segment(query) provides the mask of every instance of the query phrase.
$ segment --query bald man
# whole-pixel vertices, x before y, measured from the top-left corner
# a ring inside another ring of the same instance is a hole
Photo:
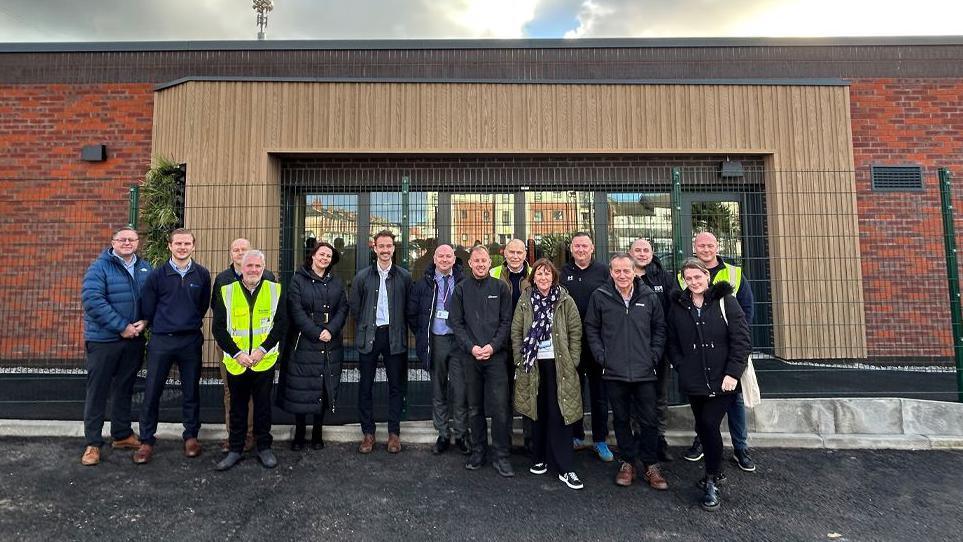
[[[741,268],[725,261],[718,253],[719,244],[715,235],[709,232],[703,232],[696,235],[693,240],[693,253],[710,270],[710,283],[727,282],[733,286],[737,300],[745,315],[747,323],[752,324],[754,298],[750,287]],[[727,411],[728,423],[734,451],[733,460],[743,471],[754,472],[757,468],[749,454],[747,421],[744,403],[741,394],[737,394],[736,400]],[[699,461],[703,456],[701,444],[697,436],[683,457],[688,461]],[[681,289],[686,287],[680,273],[677,279]]]
[[[414,330],[417,355],[432,379],[432,412],[433,424],[439,435],[432,450],[434,455],[439,455],[448,450],[454,437],[457,449],[465,456],[471,453],[468,430],[468,407],[462,356],[458,355],[454,336],[448,322],[452,296],[455,286],[463,279],[462,264],[456,259],[453,247],[448,244],[440,244],[434,251],[432,263],[427,266],[424,277],[413,285],[407,304],[408,320],[417,324]]]
[[[222,303],[221,296],[222,287],[243,279],[242,267],[243,255],[252,248],[248,239],[238,238],[231,242],[229,254],[230,265],[216,277],[212,288],[212,299],[211,306],[218,306]],[[218,363],[224,388],[224,397],[225,425],[226,431],[230,433],[230,400],[231,396],[227,381],[227,374],[224,364]],[[253,399],[249,402],[248,415],[248,430],[245,442],[245,451],[250,451],[254,447],[253,424]],[[271,271],[264,269],[263,274],[264,279],[271,282],[276,282],[276,278]],[[231,450],[227,438],[221,444],[222,453],[227,453]]]

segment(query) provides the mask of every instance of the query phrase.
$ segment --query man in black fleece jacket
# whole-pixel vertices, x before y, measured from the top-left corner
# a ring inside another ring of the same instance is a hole
[[[566,263],[561,272],[561,284],[566,288],[578,307],[580,318],[584,322],[591,294],[598,288],[610,280],[608,266],[594,259],[594,244],[590,234],[583,232],[573,235],[571,242],[572,261]],[[581,359],[578,368],[582,386],[588,381],[592,422],[592,447],[602,461],[609,462],[614,460],[613,456],[607,445],[608,429],[608,413],[609,407],[601,372],[601,366],[593,362],[591,351],[586,341],[583,327]],[[573,425],[573,446],[577,449],[584,448],[585,430],[581,421]]]
[[[449,320],[458,348],[463,356],[473,450],[466,465],[468,470],[477,470],[485,463],[487,451],[487,430],[486,415],[492,417],[492,446],[494,450],[493,466],[501,476],[510,477],[514,475],[509,459],[511,432],[511,417],[509,403],[509,377],[507,351],[512,317],[511,292],[505,283],[489,275],[490,256],[485,246],[475,246],[470,253],[469,264],[472,274],[456,286],[452,297]],[[486,413],[486,396],[489,409]]]
[[[133,454],[133,462],[140,464],[149,462],[152,457],[158,418],[159,404],[171,366],[176,362],[179,370],[183,397],[184,453],[189,458],[200,456],[201,448],[197,438],[200,427],[200,410],[199,383],[201,370],[203,337],[200,327],[211,301],[211,280],[209,271],[192,260],[196,239],[190,230],[180,228],[172,231],[169,237],[170,260],[154,269],[148,277],[142,290],[142,318],[150,323],[152,334],[148,348],[147,371],[144,399],[140,421],[141,447]]]

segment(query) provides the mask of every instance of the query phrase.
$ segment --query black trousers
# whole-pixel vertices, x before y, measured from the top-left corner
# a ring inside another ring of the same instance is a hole
[[[671,379],[671,368],[667,356],[663,355],[657,367],[656,396],[656,404],[658,424],[658,432],[660,439],[664,439],[664,436],[667,429],[669,384]]]
[[[534,463],[546,462],[551,469],[561,474],[574,471],[574,452],[571,441],[572,428],[566,425],[559,406],[555,359],[538,359],[539,385],[537,399],[537,411],[538,419],[533,421],[532,444],[533,444],[532,457]]]
[[[587,382],[592,428],[592,442],[606,442],[608,435],[608,421],[609,405],[606,393],[606,387],[602,378],[602,367],[593,360],[587,344],[583,341],[582,359],[578,368],[582,390],[584,390]],[[573,425],[573,437],[584,440],[586,435],[582,421]]]
[[[690,395],[689,402],[695,419],[696,431],[701,442],[705,456],[705,471],[708,476],[720,474],[723,454],[723,441],[721,436],[720,425],[727,410],[735,402],[737,395],[733,393],[711,397]]]
[[[510,452],[511,412],[508,401],[509,393],[509,381],[506,357],[503,351],[484,361],[478,361],[470,356],[463,357],[463,367],[466,381],[469,419],[473,450],[474,454],[485,455],[488,447],[488,430],[486,417],[491,417],[492,421],[491,439],[495,459],[507,458]]]
[[[657,452],[658,439],[656,405],[656,381],[638,382],[627,382],[607,380],[606,387],[613,414],[613,425],[622,461],[631,463],[639,459],[646,466],[658,463]],[[638,426],[638,432],[633,432],[632,427],[633,420]]]
[[[403,400],[403,388],[406,384],[406,353],[391,354],[389,340],[389,326],[382,326],[377,329],[374,343],[371,353],[359,353],[359,382],[358,405],[361,427],[363,434],[374,434],[376,429],[373,410],[373,388],[379,356],[383,359],[387,380],[389,394],[387,423],[389,433],[400,434],[400,422],[402,414]]]
[[[273,385],[274,370],[257,372],[249,369],[239,375],[227,374],[227,382],[231,392],[229,446],[231,451],[239,453],[243,452],[247,432],[248,408],[249,399],[253,401],[254,414],[253,419],[254,428],[253,433],[258,451],[271,448],[273,439],[270,433],[272,421],[272,408],[271,393]]]
[[[133,434],[131,423],[131,408],[133,389],[137,373],[143,362],[145,342],[142,337],[106,342],[93,342],[89,341],[85,342],[87,379],[84,412],[84,426],[87,445],[100,447],[104,443],[102,435],[108,397],[111,397],[111,437],[115,440],[121,440]]]
[[[200,390],[199,386],[202,358],[203,335],[199,331],[195,333],[179,334],[153,334],[147,348],[147,371],[144,400],[140,420],[140,440],[144,443],[152,445],[156,442],[155,435],[159,414],[159,405],[170,370],[175,363],[178,365],[182,396],[183,439],[196,438],[200,428]]]

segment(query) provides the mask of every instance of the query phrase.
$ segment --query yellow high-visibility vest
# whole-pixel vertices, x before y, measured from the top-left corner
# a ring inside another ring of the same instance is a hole
[[[742,271],[741,267],[724,263],[724,268],[717,273],[711,282],[714,284],[723,281],[729,282],[729,284],[733,286],[733,294],[737,294],[741,284],[742,275]],[[681,271],[677,276],[677,277],[680,288],[685,289],[686,285]]]
[[[242,289],[244,287],[240,280],[221,288],[222,297],[227,314],[227,328],[237,348],[249,354],[259,347],[266,339],[272,329],[280,298],[281,286],[275,282],[264,280],[259,291],[252,310]],[[270,370],[277,361],[279,354],[279,345],[276,345],[268,351],[259,363],[250,368],[254,371],[261,372]],[[225,353],[222,360],[228,372],[233,375],[240,375],[247,369],[231,356]]]

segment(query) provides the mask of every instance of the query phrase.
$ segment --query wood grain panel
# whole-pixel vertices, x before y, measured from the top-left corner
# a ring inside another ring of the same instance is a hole
[[[189,164],[188,223],[199,235],[198,259],[216,269],[223,266],[229,241],[242,233],[267,252],[272,266],[277,267],[279,227],[279,163],[273,153],[624,153],[628,154],[727,153],[760,154],[767,158],[766,192],[776,354],[788,358],[866,357],[848,89],[840,86],[765,85],[576,85],[222,82],[188,82],[156,93],[153,151]],[[820,261],[833,261],[831,267],[812,264]]]

